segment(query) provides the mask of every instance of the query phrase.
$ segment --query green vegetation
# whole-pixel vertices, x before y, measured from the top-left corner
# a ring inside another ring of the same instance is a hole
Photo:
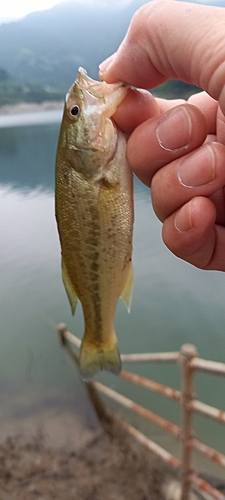
[[[17,104],[21,102],[28,102],[40,103],[44,101],[60,101],[64,99],[64,92],[61,90],[52,87],[32,84],[24,84],[10,77],[10,76],[4,69],[0,68],[0,106],[9,105],[13,105]]]
[[[192,94],[200,91],[202,90],[194,85],[192,85],[188,84],[179,80],[173,80],[171,79],[157,88],[152,91],[153,94],[158,97],[172,99],[180,99],[178,98],[187,99]]]
[[[64,90],[55,88],[50,86],[44,86],[40,84],[25,84],[16,80],[9,75],[6,70],[0,68],[0,107],[6,105],[14,105],[23,102],[32,103],[41,103],[45,101],[62,101],[65,96]],[[186,99],[193,93],[202,90],[193,85],[189,85],[179,80],[169,80],[169,81],[160,86],[157,89],[153,89],[153,93],[156,97],[173,98],[181,98]]]

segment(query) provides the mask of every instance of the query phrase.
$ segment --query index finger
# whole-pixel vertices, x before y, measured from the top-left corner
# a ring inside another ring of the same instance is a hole
[[[220,100],[221,108],[225,113],[225,57],[224,34],[225,12],[223,8],[192,4],[183,2],[153,0],[139,9],[132,19],[128,32],[118,50],[108,64],[104,63],[100,66],[100,77],[110,83],[120,80],[137,87],[146,88],[153,88],[171,78],[180,79],[186,82],[195,84],[207,92],[214,98]]]

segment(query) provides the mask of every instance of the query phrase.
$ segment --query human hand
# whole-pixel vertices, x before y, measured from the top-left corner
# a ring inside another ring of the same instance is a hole
[[[225,9],[168,0],[155,0],[141,7],[134,16],[127,34],[116,54],[101,65],[100,77],[110,83],[121,80],[129,84],[143,89],[152,88],[173,77],[201,87],[205,92],[193,95],[186,104],[183,100],[173,101],[155,99],[145,90],[129,92],[127,97],[117,110],[114,118],[118,125],[130,135],[127,146],[127,159],[134,172],[146,185],[151,186],[153,207],[158,217],[163,223],[163,239],[168,248],[177,256],[202,269],[215,269],[225,271],[225,95],[225,52],[224,39]]]

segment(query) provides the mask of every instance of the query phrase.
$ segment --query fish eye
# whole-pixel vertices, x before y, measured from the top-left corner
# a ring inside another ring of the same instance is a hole
[[[78,105],[74,105],[70,110],[71,115],[75,117],[76,116],[79,114],[80,110],[80,109]]]

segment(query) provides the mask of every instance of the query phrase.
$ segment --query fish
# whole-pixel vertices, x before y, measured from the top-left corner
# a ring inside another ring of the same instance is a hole
[[[55,209],[62,256],[62,280],[74,315],[78,300],[82,305],[84,320],[84,334],[81,344],[79,361],[81,377],[86,381],[91,380],[94,375],[103,369],[119,375],[121,368],[121,360],[114,325],[114,318],[118,299],[123,298],[129,312],[131,303],[133,282],[132,259],[132,241],[134,214],[133,189],[133,176],[126,159],[126,137],[117,127],[112,117],[117,107],[127,93],[127,86],[121,82],[110,84],[92,79],[83,68],[79,68],[77,79],[67,93],[57,147],[56,163]]]

